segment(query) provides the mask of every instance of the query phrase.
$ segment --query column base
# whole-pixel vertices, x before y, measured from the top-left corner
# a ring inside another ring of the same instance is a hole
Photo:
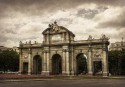
[[[71,74],[68,72],[62,71],[62,75],[69,76]]]
[[[103,77],[108,77],[109,75],[109,73],[107,72],[103,72]]]
[[[70,75],[71,73],[71,75],[75,75],[74,71],[71,71]]]
[[[22,74],[21,71],[18,71],[18,75],[21,75]]]
[[[28,75],[31,75],[31,72],[28,72]]]
[[[45,75],[47,76],[50,75],[50,71],[42,71],[43,72],[40,74]]]
[[[93,76],[93,72],[88,72],[87,76],[88,75],[89,76]]]
[[[20,73],[18,73],[18,75],[23,75]]]

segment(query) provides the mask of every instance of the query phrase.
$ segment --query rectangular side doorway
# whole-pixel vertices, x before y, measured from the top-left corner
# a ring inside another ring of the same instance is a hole
[[[95,61],[93,62],[94,68],[93,66],[94,70],[94,73],[92,74],[97,75],[102,75],[102,61]]]
[[[23,74],[28,74],[28,62],[24,62],[23,65]]]

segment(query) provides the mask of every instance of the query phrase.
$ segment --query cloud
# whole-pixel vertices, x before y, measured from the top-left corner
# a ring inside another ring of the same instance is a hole
[[[107,35],[111,37],[111,41],[115,41],[118,37],[118,39],[122,36],[124,36],[123,32],[125,28],[125,24],[124,26],[125,21],[124,14],[125,14],[124,10],[124,6],[125,0],[65,0],[67,1],[61,0],[0,0],[0,13],[1,11],[0,18],[0,45],[11,46],[11,47],[14,45],[18,46],[18,42],[21,40],[24,42],[30,40],[34,40],[32,41],[38,40],[41,44],[42,40],[42,37],[41,32],[49,26],[47,25],[57,20],[58,24],[67,28],[72,31],[76,36],[75,40],[76,39],[78,40],[82,38],[83,39],[87,39],[89,34],[90,35],[91,35],[96,38],[96,37],[100,37],[102,33]]]
[[[108,27],[115,28],[119,29],[125,27],[125,19],[124,14],[125,16],[125,11],[123,11],[120,13],[118,12],[120,11],[117,11],[119,14],[114,17],[110,18],[112,19],[108,19],[105,21],[103,21],[98,24],[99,26],[99,28],[107,28]],[[123,8],[122,7],[122,9],[123,9]]]
[[[80,5],[86,4],[90,4],[92,3],[100,5],[104,5],[119,6],[124,6],[125,0],[65,0],[67,1],[61,0],[0,0],[0,11],[3,12],[4,15],[1,14],[2,18],[3,16],[7,16],[9,15],[5,12],[8,10],[9,10],[11,14],[11,11],[15,11],[23,13],[27,15],[37,15],[41,14],[41,15],[45,13],[51,12],[63,9],[65,10],[66,9],[74,8]]]

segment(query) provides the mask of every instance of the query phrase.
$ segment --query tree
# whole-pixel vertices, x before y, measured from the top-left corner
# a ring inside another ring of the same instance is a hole
[[[18,53],[12,50],[12,51],[7,50],[5,51],[1,51],[0,54],[0,71],[4,71],[4,72],[9,70],[10,71],[18,71],[19,63],[19,57]]]
[[[125,50],[120,50],[122,51],[109,51],[109,55],[108,57],[109,59],[108,58],[109,64],[109,72],[113,75],[125,75]]]

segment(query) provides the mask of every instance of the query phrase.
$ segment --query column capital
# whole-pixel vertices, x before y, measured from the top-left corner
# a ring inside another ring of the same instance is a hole
[[[88,74],[91,75],[93,74],[93,70],[92,61],[92,48],[90,47],[88,51]]]
[[[62,52],[72,52],[72,50],[70,49],[63,49]]]
[[[22,55],[22,49],[20,47],[19,52],[19,54]]]
[[[49,50],[44,50],[43,53],[50,53]]]
[[[88,52],[92,52],[92,47],[89,47]]]
[[[33,49],[29,48],[29,54],[32,54],[32,50]]]

